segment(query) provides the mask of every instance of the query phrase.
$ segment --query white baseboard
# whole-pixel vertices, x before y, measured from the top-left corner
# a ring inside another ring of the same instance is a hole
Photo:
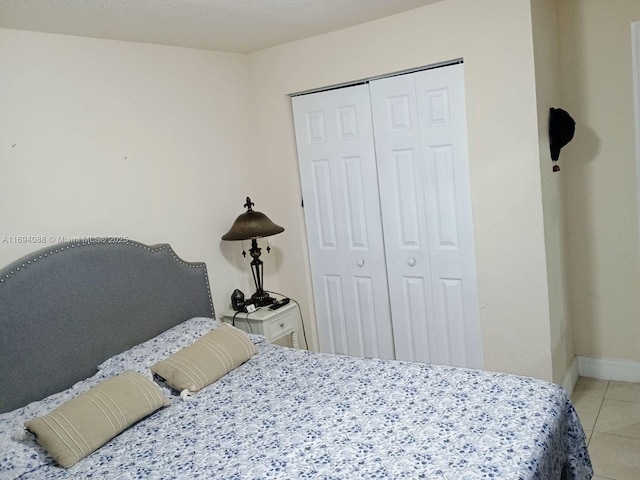
[[[578,371],[580,376],[609,380],[640,383],[640,362],[634,361],[615,359],[605,359],[577,356]]]
[[[579,370],[578,362],[578,358],[574,356],[574,358],[566,373],[565,374],[561,385],[567,393],[570,398],[574,388],[577,382],[580,375]]]

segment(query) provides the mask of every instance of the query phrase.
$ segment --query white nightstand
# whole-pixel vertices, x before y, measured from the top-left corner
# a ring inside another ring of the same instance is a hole
[[[221,313],[222,320],[230,324],[234,324],[238,328],[246,332],[265,336],[268,343],[274,343],[295,348],[299,348],[299,340],[300,316],[299,311],[295,303],[292,300],[290,303],[276,310],[271,310],[267,307],[262,307],[252,313],[238,312],[231,310],[226,310]]]

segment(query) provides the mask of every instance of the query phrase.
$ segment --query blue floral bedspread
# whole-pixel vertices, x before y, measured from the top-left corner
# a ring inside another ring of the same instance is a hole
[[[91,478],[104,479],[195,478],[212,479],[425,479],[438,480],[505,479],[559,479],[565,465],[568,479],[590,480],[592,471],[582,427],[564,390],[557,385],[529,378],[450,367],[328,355],[261,344],[257,356],[185,402],[175,397],[172,405],[143,420],[68,470],[55,466],[31,438],[9,447],[5,436],[2,440],[0,478],[43,479]],[[23,463],[8,457],[12,448],[19,448]]]

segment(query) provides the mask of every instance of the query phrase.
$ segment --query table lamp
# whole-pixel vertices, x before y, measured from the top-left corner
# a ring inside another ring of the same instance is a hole
[[[227,233],[222,236],[222,240],[229,241],[236,241],[251,240],[251,246],[249,253],[252,258],[251,267],[256,288],[256,292],[251,296],[251,303],[257,306],[263,306],[272,304],[274,299],[267,294],[263,289],[263,262],[260,260],[261,250],[258,246],[257,239],[274,235],[283,232],[284,228],[274,223],[264,214],[252,209],[255,204],[247,197],[244,206],[248,210],[237,217],[230,229]],[[267,252],[270,252],[270,247],[267,245]],[[246,251],[243,250],[243,256],[246,256]]]

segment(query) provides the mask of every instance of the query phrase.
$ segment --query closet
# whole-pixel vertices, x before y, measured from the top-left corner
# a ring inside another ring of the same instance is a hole
[[[291,97],[292,103],[320,347],[321,351],[361,356],[438,363],[478,368],[482,366],[467,145],[463,63],[382,78],[357,85]]]

